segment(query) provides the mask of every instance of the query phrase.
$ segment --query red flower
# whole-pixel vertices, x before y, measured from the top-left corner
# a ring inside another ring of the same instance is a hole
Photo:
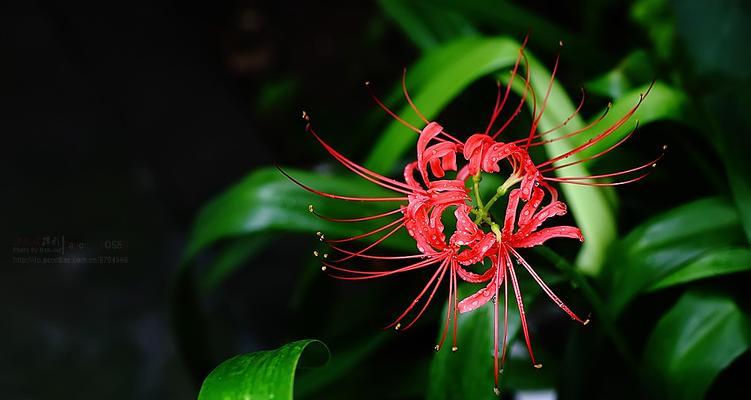
[[[584,241],[580,230],[572,226],[540,227],[552,217],[564,215],[567,209],[550,182],[598,186],[612,186],[641,180],[650,172],[645,172],[656,160],[627,170],[599,175],[561,178],[544,174],[603,156],[625,141],[630,135],[597,154],[565,163],[560,162],[604,140],[632,116],[644,97],[616,123],[583,144],[548,160],[535,164],[528,153],[529,148],[578,135],[592,128],[599,120],[579,130],[551,139],[544,138],[566,124],[574,115],[553,129],[539,133],[537,128],[545,110],[557,68],[558,60],[538,113],[534,91],[530,90],[529,67],[525,77],[519,78],[518,69],[522,60],[526,61],[522,45],[504,93],[498,85],[498,96],[485,132],[473,134],[464,142],[447,133],[439,123],[428,121],[413,103],[406,89],[406,73],[402,81],[405,98],[426,126],[421,130],[400,118],[373,95],[374,99],[386,112],[419,135],[416,148],[416,160],[405,166],[403,182],[386,177],[357,164],[332,148],[307,124],[306,128],[333,158],[362,178],[398,194],[393,197],[352,197],[321,192],[285,175],[305,189],[325,197],[350,201],[397,202],[399,207],[381,214],[349,219],[320,216],[311,204],[310,211],[327,220],[337,222],[362,222],[398,217],[371,231],[347,238],[327,239],[319,232],[319,237],[341,255],[336,260],[324,260],[322,269],[334,277],[346,280],[367,280],[428,268],[434,269],[429,279],[409,305],[388,327],[407,330],[421,317],[431,303],[439,286],[447,279],[449,301],[442,336],[435,350],[440,349],[448,335],[449,323],[453,321],[453,348],[456,352],[456,332],[457,314],[472,311],[494,299],[495,378],[497,390],[499,368],[505,359],[507,332],[508,281],[511,281],[521,317],[523,334],[534,366],[540,368],[533,355],[522,298],[514,265],[514,260],[526,270],[549,297],[574,320],[586,324],[560,300],[519,253],[518,249],[540,245],[553,238],[574,238]],[[404,227],[415,243],[417,254],[401,256],[386,256],[371,253],[372,249]],[[525,138],[507,142],[495,140],[511,123],[524,105],[528,93],[533,99],[532,123]],[[482,175],[501,172],[500,162],[508,163],[511,173],[492,198],[484,203],[478,190]],[[491,135],[492,130],[509,98],[510,89],[514,79],[522,79],[525,89],[511,116]],[[342,264],[356,258],[399,262],[410,259],[409,264],[385,270],[372,270],[350,267]],[[496,201],[505,196],[510,189],[505,217],[501,225],[491,217],[490,210]],[[458,280],[487,286],[459,302],[457,291]],[[502,283],[504,292],[504,339],[499,341],[499,320],[498,301]],[[486,257],[492,266],[480,274],[464,268],[481,262]],[[344,244],[370,238],[373,242],[358,249],[346,249]],[[453,214],[456,229],[448,234],[441,219]],[[614,182],[597,182],[592,179],[632,175],[638,176]],[[467,163],[459,169],[457,155],[463,156]],[[546,195],[549,199],[547,205],[540,207]],[[499,357],[499,343],[503,348]]]

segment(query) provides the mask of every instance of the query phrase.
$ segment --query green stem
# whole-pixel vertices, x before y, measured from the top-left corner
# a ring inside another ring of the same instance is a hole
[[[479,189],[479,183],[482,179],[481,172],[478,172],[477,174],[473,176],[473,182],[474,192],[478,208],[481,210],[484,210],[484,208],[481,197]]]
[[[627,346],[624,338],[618,331],[606,308],[603,300],[586,279],[577,269],[562,256],[545,246],[537,246],[534,250],[550,261],[558,268],[562,270],[579,286],[601,320],[602,326],[617,350],[631,368],[636,369],[637,364]]]

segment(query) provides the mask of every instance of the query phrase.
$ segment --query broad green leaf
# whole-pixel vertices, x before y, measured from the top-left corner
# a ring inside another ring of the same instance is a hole
[[[257,352],[236,356],[223,362],[208,375],[202,385],[198,398],[200,400],[231,400],[264,399],[289,400],[293,399],[293,384],[296,370],[303,357],[316,357],[315,365],[324,364],[328,358],[328,350],[322,342],[315,340],[302,340],[287,344],[275,350]],[[319,357],[325,353],[323,360]]]
[[[580,156],[584,158],[598,154],[616,143],[630,133],[638,124],[642,126],[648,123],[661,120],[681,120],[687,104],[687,99],[684,93],[658,81],[654,85],[639,107],[629,120],[602,140],[581,152]],[[625,93],[617,100],[612,103],[612,107],[604,118],[585,133],[571,137],[572,143],[576,145],[582,145],[588,140],[612,126],[625,115],[637,104],[641,94],[645,94],[650,85],[645,85]],[[655,149],[653,153],[647,154],[646,157],[655,157],[660,149]],[[586,162],[589,164],[597,162],[599,158]],[[604,112],[595,117],[599,118]]]
[[[470,38],[457,40],[437,48],[424,57],[430,62],[418,62],[420,71],[426,74],[418,79],[422,84],[410,94],[418,108],[429,120],[434,118],[447,104],[455,98],[472,82],[495,71],[513,64],[518,54],[518,43],[508,38]],[[376,143],[365,164],[366,167],[377,172],[391,172],[410,147],[415,144],[418,136],[397,121],[393,121]],[[399,111],[399,115],[417,128],[421,128],[425,125],[409,107],[405,107]]]
[[[676,399],[701,399],[716,376],[737,357],[748,350],[751,340],[751,332],[748,319],[729,297],[690,292],[683,295],[674,307],[660,319],[649,339],[644,352],[646,366],[645,377],[654,384],[656,391],[655,398]]]
[[[682,284],[696,280],[751,270],[751,251],[747,248],[727,248],[712,251],[689,263],[683,267],[655,282],[648,290],[651,291]]]
[[[274,168],[266,168],[255,171],[207,205],[197,217],[183,261],[188,261],[206,247],[220,240],[254,233],[289,232],[313,233],[319,231],[337,236],[350,235],[357,232],[364,232],[375,225],[366,223],[356,226],[352,224],[334,223],[323,220],[309,212],[308,206],[313,205],[318,212],[335,217],[351,217],[377,214],[396,208],[397,202],[348,202],[327,198],[308,192],[296,185]],[[394,193],[382,189],[356,176],[345,178],[336,176],[290,169],[288,173],[302,182],[325,192],[355,196],[376,196],[393,197]],[[389,245],[403,248],[403,242],[398,240],[387,240]]]
[[[629,233],[623,241],[611,254],[609,267],[612,274],[612,287],[609,293],[609,305],[613,315],[618,315],[634,297],[665,277],[679,270],[712,251],[743,243],[743,234],[736,209],[727,200],[716,198],[708,198],[695,201],[671,210],[644,223]]]

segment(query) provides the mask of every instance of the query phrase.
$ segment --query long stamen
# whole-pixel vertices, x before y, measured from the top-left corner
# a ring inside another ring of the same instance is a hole
[[[485,135],[487,135],[498,117],[502,111],[505,104],[509,96],[512,84],[517,73],[519,64],[522,57],[523,52],[528,40],[528,34],[524,39],[524,40],[519,50],[519,53],[515,62],[515,64],[511,72],[511,76],[507,84],[503,99],[499,105],[500,93],[500,81],[498,84],[498,92],[496,102],[492,116],[490,121],[485,131]]]
[[[501,85],[500,81],[496,81],[497,89],[497,94],[496,99],[491,116],[491,117],[484,133],[485,135],[489,135],[488,134],[500,112],[499,106],[501,99]]]
[[[568,163],[550,167],[545,169],[539,170],[539,172],[544,173],[553,171],[565,168],[595,159],[600,157],[608,153],[625,142],[636,132],[636,128],[623,138],[606,149],[594,155],[571,162]]]
[[[531,143],[533,136],[534,136],[540,121],[545,111],[549,97],[554,81],[555,75],[559,66],[560,54],[557,54],[555,62],[554,67],[551,73],[551,77],[540,109],[540,113],[535,117],[531,125],[527,142],[527,147]],[[558,43],[562,45],[562,41]]]
[[[453,338],[452,351],[457,351],[457,339],[458,317],[458,297],[457,278],[455,272],[459,267],[457,260],[452,260],[453,290]]]
[[[412,100],[407,90],[406,81],[406,75],[407,69],[404,67],[402,77],[402,85],[403,93],[408,103],[413,110],[424,123],[428,124],[429,122],[423,114],[421,113]]]
[[[509,265],[507,269],[510,277],[515,294],[517,305],[519,310],[522,328],[525,339],[526,345],[531,358],[532,363],[535,368],[540,368],[543,366],[537,363],[535,359],[531,345],[530,337],[527,324],[521,292],[518,283],[513,266]]]
[[[569,151],[558,156],[550,159],[537,166],[542,167],[556,162],[588,148],[592,146],[611,134],[626,122],[636,111],[650,91],[654,84],[654,81],[643,95],[642,93],[639,100],[635,106],[612,126],[595,137]]]
[[[581,88],[581,99],[577,107],[572,114],[568,116],[565,120],[558,125],[554,127],[533,136],[533,139],[537,139],[556,131],[561,128],[565,126],[574,118],[578,115],[582,108],[585,102],[586,94],[583,88]],[[520,139],[512,142],[516,144],[521,143],[526,141],[528,139]]]
[[[361,255],[379,244],[395,233],[404,226],[404,222],[402,220],[401,223],[382,237],[371,244],[360,250],[354,253],[333,262],[342,262]]]
[[[651,172],[651,171],[639,176],[635,178],[623,181],[613,182],[603,182],[579,181],[575,181],[571,180],[561,181],[555,178],[545,178],[546,180],[557,181],[568,184],[572,184],[586,186],[604,187],[613,186],[618,186],[637,182],[647,177]]]
[[[524,79],[525,86],[520,100],[517,107],[511,115],[505,122],[491,137],[491,138],[495,139],[499,134],[503,132],[516,117],[520,112],[525,103],[527,95],[530,91],[530,78],[531,74],[529,66],[529,62],[526,55],[522,50],[522,56],[524,60],[526,73],[526,77]],[[534,97],[534,93],[532,90],[532,94]]]
[[[327,221],[336,222],[346,223],[351,222],[360,222],[378,219],[381,218],[398,213],[402,211],[400,208],[387,212],[371,216],[362,217],[356,218],[334,218],[325,216],[320,214],[316,211],[312,205],[309,205],[309,211],[318,217]]]
[[[306,124],[306,130],[314,136],[329,154],[346,167],[362,177],[370,181],[379,185],[395,191],[407,194],[414,192],[418,192],[425,193],[422,189],[412,187],[406,184],[384,176],[365,168],[350,160],[345,156],[337,151],[320,137],[314,130],[310,124]]]
[[[360,276],[350,277],[331,275],[331,276],[338,279],[349,280],[361,280],[378,278],[415,270],[432,265],[442,260],[441,258],[433,258],[421,261],[394,270],[382,271],[368,271],[354,270],[341,267],[323,261],[323,264],[327,269],[331,269],[340,272],[348,273]]]
[[[372,99],[385,111],[392,117],[408,128],[419,134],[420,130],[407,122],[387,107],[373,92],[369,81],[364,83]]]
[[[444,259],[441,264],[421,291],[410,304],[405,311],[397,317],[393,322],[385,327],[385,329],[397,326],[401,329],[401,320],[412,310],[429,288],[435,280],[444,270],[447,261]],[[411,324],[405,328],[403,329],[407,329]]]
[[[545,283],[528,263],[528,262],[519,255],[517,251],[512,248],[510,250],[514,255],[517,260],[521,263],[547,295],[559,308],[568,314],[571,318],[584,325],[586,325],[590,320],[583,320],[576,315]]]
[[[605,178],[623,175],[643,170],[643,169],[655,167],[657,162],[664,156],[664,152],[658,156],[658,157],[651,161],[644,164],[627,170],[603,174],[593,175],[589,176],[571,177],[567,177],[553,178],[559,182],[565,182],[571,180],[578,181],[588,179],[592,179]]]
[[[587,125],[581,128],[563,135],[554,138],[531,143],[527,147],[533,147],[555,142],[569,138],[583,133],[587,131],[595,126],[605,118],[608,114],[612,106],[613,105],[609,103],[606,107],[605,111],[596,119]],[[511,143],[518,144],[527,140],[526,139],[520,139]],[[542,133],[536,137],[542,137],[543,135]]]
[[[275,167],[284,175],[293,182],[302,188],[312,193],[325,197],[336,199],[351,201],[404,201],[409,199],[406,197],[355,197],[336,195],[323,192],[312,188],[302,183],[288,174],[281,167],[277,166]]]
[[[424,258],[432,255],[420,254],[401,256],[384,256],[363,254],[359,254],[356,256],[363,258],[369,259],[388,260],[396,260],[411,259]],[[330,247],[335,250],[347,254],[352,255],[357,253],[332,245]]]
[[[404,221],[406,219],[403,217],[400,218],[380,227],[365,233],[350,237],[341,239],[325,239],[324,241],[327,243],[341,243],[348,242],[364,238],[392,227],[397,224]]]
[[[437,281],[432,290],[428,298],[419,312],[412,320],[409,324],[406,325],[404,329],[408,329],[415,324],[424,313],[428,307],[431,303],[433,298],[443,279],[448,269],[448,260],[447,258],[439,269],[440,273]]]
[[[494,374],[495,390],[497,395],[500,395],[499,388],[499,337],[498,328],[499,324],[498,311],[499,279],[500,266],[496,266],[496,269],[494,279],[496,283],[496,292],[493,303],[494,311],[494,324],[493,322],[494,330],[493,334],[494,340]],[[501,247],[499,244],[496,262],[500,262],[500,258],[502,245]]]
[[[454,300],[454,283],[455,275],[452,270],[452,272],[449,277],[449,292],[448,301],[445,319],[444,325],[439,343],[435,346],[435,350],[439,351],[442,347],[447,335],[449,327],[450,318],[452,314],[452,310],[456,306],[453,304]],[[453,268],[453,262],[452,265]],[[454,345],[455,348],[455,342]]]
[[[505,365],[505,361],[507,353],[508,324],[508,280],[504,271],[504,276],[502,277],[504,284],[504,327],[503,342],[501,361],[501,372]],[[506,265],[510,267],[510,263],[507,261]]]

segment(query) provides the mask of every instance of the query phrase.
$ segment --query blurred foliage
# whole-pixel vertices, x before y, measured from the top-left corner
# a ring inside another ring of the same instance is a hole
[[[560,51],[564,67],[554,87],[540,127],[544,131],[575,115],[557,134],[564,135],[605,114],[605,104],[613,103],[598,127],[609,126],[635,105],[642,93],[650,92],[631,121],[579,157],[595,154],[639,128],[614,162],[632,165],[656,154],[659,144],[668,143],[672,151],[648,181],[616,191],[590,187],[562,188],[573,215],[588,240],[571,267],[571,254],[540,250],[541,259],[561,268],[565,274],[542,273],[568,299],[585,298],[594,312],[592,324],[582,329],[556,313],[544,312],[552,307],[532,284],[525,292],[539,353],[546,355],[546,369],[538,372],[523,363],[511,340],[510,361],[501,379],[504,390],[516,391],[528,388],[555,388],[561,398],[693,398],[731,393],[733,386],[712,385],[716,379],[738,384],[748,361],[749,336],[748,301],[744,296],[751,266],[751,165],[747,152],[751,149],[749,75],[751,60],[747,45],[750,8],[742,0],[681,2],[664,0],[639,0],[615,7],[583,0],[594,8],[575,19],[558,18],[555,10],[503,1],[380,0],[382,13],[421,53],[407,69],[407,85],[425,116],[432,119],[444,112],[456,120],[487,118],[484,113],[461,114],[461,103],[487,104],[467,97],[478,95],[475,86],[493,88],[491,79],[506,80],[522,37],[531,31],[529,67],[539,102],[550,78],[545,66]],[[383,210],[372,204],[353,203],[346,206],[302,191],[274,168],[259,169],[209,203],[198,216],[173,288],[175,324],[181,347],[197,376],[204,377],[217,361],[207,342],[205,298],[221,295],[222,285],[242,268],[274,268],[252,263],[253,256],[295,233],[354,234],[368,230],[367,223],[350,231],[312,216],[307,206],[338,216],[377,214]],[[299,378],[299,397],[358,398],[438,398],[492,398],[492,311],[490,305],[459,319],[459,352],[399,352],[397,360],[387,356],[396,346],[387,333],[374,336],[352,331],[356,323],[381,312],[384,293],[358,289],[366,308],[346,308],[354,296],[328,291],[313,295],[313,285],[335,286],[303,271],[297,300],[301,318],[318,321],[319,308],[303,308],[306,303],[327,303],[346,316],[299,332],[322,332],[333,352],[330,363]],[[278,395],[277,399],[292,398],[291,380],[298,357],[308,342],[296,342],[292,353],[266,352],[238,356],[218,366],[205,380],[200,398]],[[395,173],[416,137],[392,120],[377,137],[369,137],[366,166],[382,173]],[[315,172],[284,168],[291,176],[328,193],[378,195],[383,193],[361,179],[326,166]],[[292,97],[300,84],[293,76],[268,87],[258,107],[271,110],[280,98]],[[400,81],[384,100],[410,123],[420,122],[400,97]],[[576,101],[570,95],[584,81],[594,104],[575,116]],[[546,145],[548,154],[559,154],[591,138],[581,135]],[[608,159],[581,163],[571,176],[609,170]],[[619,27],[630,30],[629,40],[612,47],[603,33]],[[406,250],[409,242],[395,238],[386,242],[393,251]],[[510,339],[518,329],[518,315],[510,309]],[[382,119],[369,119],[363,131],[377,131]],[[595,11],[620,15],[613,26]],[[380,387],[363,391],[362,382],[374,382]],[[442,321],[443,310],[426,317]],[[629,232],[621,235],[618,224],[628,226]],[[290,247],[287,255],[307,253]],[[402,65],[394,65],[395,83]]]

